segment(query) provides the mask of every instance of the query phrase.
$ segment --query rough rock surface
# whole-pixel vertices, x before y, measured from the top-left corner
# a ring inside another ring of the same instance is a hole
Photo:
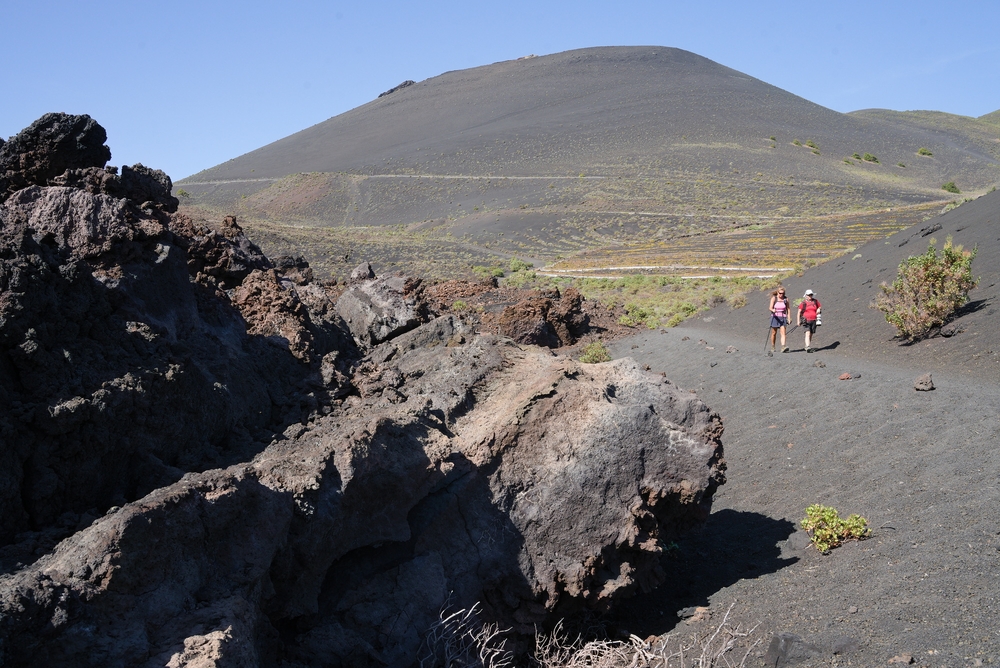
[[[190,475],[95,522],[30,567],[0,579],[2,627],[6,660],[13,666],[40,660],[58,665],[159,665],[201,652],[220,657],[209,665],[258,665],[280,655],[294,665],[407,665],[414,661],[423,635],[447,600],[464,608],[481,601],[485,615],[528,633],[552,617],[584,608],[602,609],[635,589],[649,590],[666,578],[659,559],[663,543],[705,518],[715,487],[723,481],[719,418],[698,399],[627,360],[590,367],[536,348],[521,348],[505,339],[471,334],[456,318],[445,316],[375,349],[361,366],[366,397],[352,399],[328,416],[291,430],[248,464]]]
[[[0,145],[0,201],[4,200],[13,193],[30,185],[48,185],[49,181],[72,169],[103,168],[111,157],[110,149],[105,145],[107,134],[103,127],[87,115],[73,116],[65,114],[50,113],[44,115],[23,131]]]
[[[436,313],[465,312],[478,318],[483,330],[509,337],[520,343],[556,348],[573,345],[595,328],[592,316],[585,310],[582,296],[577,289],[521,290],[508,287],[500,288],[495,281],[473,282],[454,280],[425,288],[425,295],[431,311]],[[613,325],[616,319],[612,317],[605,325]]]
[[[664,581],[663,543],[706,518],[715,488],[724,481],[720,419],[693,395],[627,361],[590,366],[478,330],[481,322],[451,313],[432,320],[417,279],[362,276],[342,294],[312,282],[308,265],[292,257],[272,264],[243,234],[234,218],[211,230],[172,212],[163,181],[151,170],[133,170],[132,185],[112,193],[125,180],[91,156],[96,129],[76,143],[80,155],[60,157],[63,172],[12,190],[0,206],[0,666],[97,666],[414,665],[425,632],[445,606],[482,608],[484,618],[511,627],[515,646],[541,626],[578,610],[605,610],[621,598]],[[552,324],[555,339],[572,336],[579,300],[531,295],[566,331]],[[25,182],[50,159],[18,139],[19,171],[7,167],[5,186]]]
[[[360,266],[352,275],[352,281],[358,281],[350,286],[338,299],[336,307],[358,345],[366,349],[414,328],[427,319],[425,304],[421,298],[421,281],[410,277],[394,276],[367,279],[362,277],[370,274],[370,265],[367,272],[360,271]]]
[[[0,208],[0,544],[22,533],[22,542],[41,550],[51,539],[40,535],[59,523],[68,532],[85,516],[93,517],[179,478],[184,473],[244,457],[256,438],[269,442],[272,432],[316,409],[315,391],[324,392],[318,361],[346,338],[317,327],[300,304],[283,292],[263,295],[250,311],[282,314],[286,339],[277,346],[265,335],[247,334],[247,322],[225,294],[192,281],[191,274],[235,256],[232,251],[251,246],[237,227],[215,258],[196,254],[208,247],[159,209],[142,210],[132,201],[76,188],[32,185],[13,193]],[[310,343],[317,364],[306,367],[292,356],[300,339]],[[59,164],[83,164],[91,159],[91,143],[80,140],[82,156],[60,156]],[[14,550],[12,563],[31,561],[33,550]],[[26,150],[22,140],[18,155],[30,155],[35,163],[46,164],[45,159]],[[286,324],[296,316],[301,332]]]

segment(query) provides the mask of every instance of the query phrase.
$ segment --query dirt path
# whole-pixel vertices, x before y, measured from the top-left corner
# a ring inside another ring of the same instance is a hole
[[[1000,487],[998,483],[1000,427],[1000,385],[966,377],[934,374],[935,391],[915,392],[914,379],[926,370],[867,362],[828,350],[805,355],[796,331],[792,353],[768,358],[762,352],[764,341],[724,334],[704,326],[642,333],[611,345],[614,358],[629,356],[698,394],[724,417],[728,481],[716,499],[711,519],[701,534],[679,540],[675,559],[666,560],[672,582],[653,593],[638,597],[621,618],[622,626],[639,635],[661,634],[675,628],[679,608],[707,605],[718,617],[735,600],[734,615],[747,622],[760,622],[768,642],[773,634],[797,634],[784,665],[884,665],[892,657],[910,653],[918,666],[968,666],[1000,663]],[[832,505],[843,514],[858,513],[870,519],[873,538],[820,555],[797,528],[808,504]],[[837,380],[842,373],[861,374],[850,380]]]

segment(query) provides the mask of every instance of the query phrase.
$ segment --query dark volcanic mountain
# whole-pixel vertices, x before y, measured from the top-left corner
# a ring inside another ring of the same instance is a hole
[[[890,112],[838,113],[687,51],[661,47],[609,47],[585,49],[450,72],[396,90],[353,110],[179,182],[190,202],[274,223],[327,227],[405,225],[437,244],[461,242],[479,253],[519,254],[549,260],[583,250],[727,229],[767,219],[859,212],[874,207],[900,207],[951,198],[940,186],[954,180],[963,191],[982,191],[1000,179],[1000,130],[988,120],[943,115],[918,120]]]

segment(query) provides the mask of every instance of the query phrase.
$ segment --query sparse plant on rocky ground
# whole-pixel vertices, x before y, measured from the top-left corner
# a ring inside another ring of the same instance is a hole
[[[599,341],[591,343],[584,347],[579,358],[582,363],[590,364],[606,362],[612,359],[610,353],[604,344]]]
[[[539,668],[711,668],[715,667],[738,668],[746,666],[752,651],[763,641],[756,633],[758,626],[746,628],[739,624],[734,625],[728,620],[734,605],[731,605],[720,623],[706,632],[683,639],[672,633],[648,642],[633,635],[626,641],[597,640],[587,641],[580,637],[573,639],[564,632],[560,621],[550,634],[536,633],[536,644],[531,664]]]
[[[941,189],[954,194],[960,194],[961,192],[960,190],[953,181],[949,181],[941,186]]]
[[[902,167],[900,168],[905,168],[906,166],[905,164],[901,162],[897,162],[897,166]]]
[[[874,155],[866,152],[861,159],[868,162],[879,163],[879,159]]]
[[[805,142],[806,146],[807,146],[813,149],[818,149],[819,147],[816,143],[816,142],[810,139]]]
[[[846,518],[841,518],[836,509],[818,504],[813,504],[806,509],[806,516],[801,522],[801,526],[810,536],[813,545],[821,552],[825,554],[848,540],[862,540],[870,536],[870,530],[866,519],[856,514],[852,514]]]
[[[925,147],[922,147],[917,150],[918,155],[927,156],[933,156],[933,154],[929,149]]]
[[[479,618],[477,602],[471,608],[449,612],[447,604],[439,614],[439,618],[426,633],[420,651],[419,668],[505,668],[513,665],[514,654],[506,648],[504,637],[510,630],[500,629],[497,624],[483,624]]]
[[[489,267],[481,265],[477,265],[472,268],[475,274],[484,278],[501,278],[505,275],[503,269],[499,267]]]
[[[187,199],[191,197],[190,193],[184,189],[182,188],[177,190],[176,195],[177,197]]]
[[[967,303],[969,293],[978,283],[971,273],[971,265],[977,250],[964,251],[961,245],[953,246],[951,237],[948,237],[940,255],[936,251],[933,238],[926,253],[908,258],[899,265],[897,279],[890,285],[882,283],[881,292],[871,306],[885,313],[886,321],[896,327],[899,336],[912,341],[924,337],[932,330],[943,325],[962,306]]]

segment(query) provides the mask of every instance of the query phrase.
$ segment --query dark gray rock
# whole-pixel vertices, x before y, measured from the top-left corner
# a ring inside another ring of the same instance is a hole
[[[60,113],[50,113],[44,115],[7,142],[0,145],[0,202],[4,201],[14,192],[32,185],[49,185],[51,181],[69,169],[103,168],[112,156],[110,150],[105,144],[107,137],[105,129],[87,115],[72,115]]]
[[[137,665],[154,656],[159,665],[198,660],[204,665],[274,665],[277,656],[309,665],[414,665],[424,632],[448,600],[457,609],[480,604],[484,618],[529,635],[537,625],[582,609],[604,610],[633,591],[651,589],[666,578],[660,558],[664,543],[706,519],[714,490],[724,481],[720,420],[694,396],[627,360],[587,366],[538,348],[522,348],[504,339],[470,334],[461,321],[448,315],[376,348],[357,371],[362,397],[349,397],[342,409],[292,430],[249,463],[188,476],[93,523],[32,566],[0,580],[0,642],[9,666],[39,659],[51,665]],[[277,628],[297,629],[278,643]]]
[[[337,312],[346,323],[355,341],[364,348],[369,348],[399,335],[416,327],[427,319],[426,307],[420,298],[421,280],[400,276],[391,276],[368,280],[352,285],[341,295],[336,304]]]

